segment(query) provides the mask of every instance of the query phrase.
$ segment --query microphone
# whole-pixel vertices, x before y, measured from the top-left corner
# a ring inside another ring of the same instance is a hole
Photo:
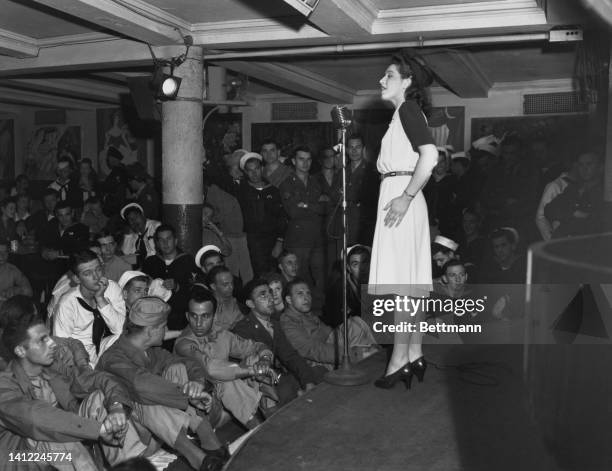
[[[344,106],[337,105],[332,108],[331,113],[332,122],[336,128],[345,129],[351,125],[352,121],[350,118],[350,111]]]

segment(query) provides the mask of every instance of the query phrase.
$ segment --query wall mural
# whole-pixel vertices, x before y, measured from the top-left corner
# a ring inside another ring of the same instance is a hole
[[[456,106],[454,107],[436,107],[432,108],[431,113],[428,119],[428,125],[433,138],[437,146],[451,145],[455,152],[466,150],[464,146],[465,107]]]
[[[97,109],[97,116],[98,158],[98,168],[103,177],[110,172],[106,162],[106,153],[109,147],[114,147],[122,153],[123,157],[123,163],[127,165],[138,161],[146,167],[147,162],[146,151],[146,139],[135,137],[127,122],[124,114],[121,108],[112,108],[108,109]]]
[[[56,178],[55,172],[58,159],[64,157],[70,158],[74,163],[81,159],[81,126],[55,125],[35,126],[31,136],[28,140],[26,147],[26,158],[24,168],[24,173],[34,180],[52,180]]]

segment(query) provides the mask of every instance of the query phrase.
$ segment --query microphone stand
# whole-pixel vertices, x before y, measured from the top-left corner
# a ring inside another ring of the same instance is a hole
[[[343,282],[342,287],[343,301],[342,305],[343,313],[343,325],[344,353],[342,361],[338,369],[328,372],[325,376],[325,381],[331,384],[342,386],[350,386],[361,385],[369,382],[368,375],[360,369],[352,365],[349,354],[347,302],[347,280],[348,272],[347,268],[348,264],[347,243],[347,229],[346,210],[347,206],[346,197],[347,172],[346,165],[346,123],[341,122],[340,127],[342,163],[342,264]]]

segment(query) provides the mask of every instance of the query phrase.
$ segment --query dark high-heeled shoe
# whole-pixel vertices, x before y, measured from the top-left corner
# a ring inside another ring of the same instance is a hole
[[[374,385],[379,388],[388,389],[394,387],[399,381],[403,381],[409,390],[409,380],[412,376],[413,372],[412,371],[410,361],[403,366],[391,374],[385,375],[375,381]]]
[[[423,356],[421,356],[416,360],[410,363],[410,368],[412,372],[418,379],[419,383],[423,382],[424,377],[427,366],[427,362]],[[412,378],[411,376],[408,382],[410,383]],[[410,388],[410,385],[407,386]]]

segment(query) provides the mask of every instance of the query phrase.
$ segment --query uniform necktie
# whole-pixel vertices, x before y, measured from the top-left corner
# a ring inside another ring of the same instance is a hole
[[[146,234],[142,233],[143,234],[139,234],[136,243],[137,264],[139,268],[142,268],[144,261],[147,256],[147,251],[144,238]]]
[[[96,353],[99,353],[100,343],[102,338],[110,334],[110,331],[100,312],[97,308],[93,308],[82,299],[77,297],[77,301],[78,301],[82,308],[93,314],[94,320],[92,330],[92,340],[96,348]]]
[[[60,188],[59,189],[60,199],[61,201],[65,201],[67,199],[68,187],[69,182],[67,182],[63,184],[59,184]]]

